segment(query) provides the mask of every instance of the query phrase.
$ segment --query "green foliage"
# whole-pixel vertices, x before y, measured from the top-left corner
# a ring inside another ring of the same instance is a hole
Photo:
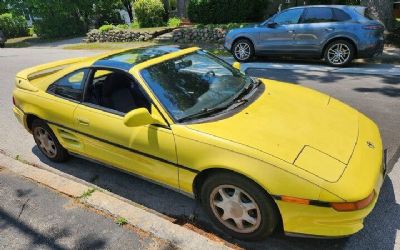
[[[114,24],[114,25],[123,23],[123,21],[118,11],[117,10],[122,8],[123,6],[121,2],[117,0],[99,0],[95,1],[92,2],[96,3],[93,5],[93,9],[91,14],[94,22],[95,27],[98,27],[104,24]]]
[[[122,217],[118,217],[115,221],[116,224],[120,226],[122,226],[128,223],[127,219],[126,219]]]
[[[264,10],[266,9],[269,1],[267,0],[189,0],[188,13],[189,19],[193,22],[198,23],[209,24],[237,22],[250,22],[259,21],[263,19]]]
[[[131,27],[127,24],[119,24],[114,27],[117,29],[128,29]]]
[[[136,0],[134,4],[135,13],[137,17],[140,27],[158,27],[163,25],[163,18],[165,14],[165,11],[162,2],[159,0]]]
[[[89,188],[89,189],[82,193],[82,195],[78,198],[80,198],[84,199],[89,197],[97,190],[94,188]]]
[[[0,15],[0,30],[2,30],[7,38],[19,37],[23,36],[27,36],[28,34],[27,22],[23,16],[15,15],[14,15],[10,13],[7,13]]]
[[[140,28],[140,26],[138,22],[137,21],[133,21],[135,22],[131,23],[130,28],[134,29],[139,28]]]
[[[174,28],[176,27],[179,27],[181,24],[181,20],[179,18],[173,17],[175,18],[169,18],[168,23],[168,25],[166,26]]]
[[[104,25],[103,25],[98,29],[102,32],[106,32],[115,28],[114,25],[110,24],[106,24]]]
[[[177,8],[177,0],[169,0],[169,4],[170,10],[176,10]]]
[[[33,36],[35,34],[34,27],[30,27],[29,29],[28,27],[28,34],[29,36]]]

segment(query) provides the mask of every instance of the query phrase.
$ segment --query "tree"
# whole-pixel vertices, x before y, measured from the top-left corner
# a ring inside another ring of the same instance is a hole
[[[125,9],[128,13],[130,20],[130,22],[133,22],[134,20],[133,14],[133,10],[132,1],[130,0],[121,0],[122,3]]]
[[[176,0],[178,1],[177,5],[178,11],[178,16],[181,18],[185,18],[187,16],[186,11],[186,0]]]

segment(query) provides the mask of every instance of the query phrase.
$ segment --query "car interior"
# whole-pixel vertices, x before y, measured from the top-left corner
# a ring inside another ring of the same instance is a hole
[[[146,108],[150,111],[150,103],[136,82],[130,77],[124,73],[105,70],[96,70],[92,75],[87,88],[84,99],[84,102],[92,104],[123,113],[127,113],[132,110],[139,108]]]

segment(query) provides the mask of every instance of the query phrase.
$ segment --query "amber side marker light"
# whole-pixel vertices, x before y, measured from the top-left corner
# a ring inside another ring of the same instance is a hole
[[[300,204],[308,205],[310,204],[310,200],[304,199],[293,197],[285,196],[281,196],[281,200],[287,202],[295,203]]]
[[[331,207],[338,211],[353,211],[360,210],[370,205],[373,200],[375,196],[375,191],[373,191],[368,197],[362,200],[355,202],[334,203],[331,203]]]

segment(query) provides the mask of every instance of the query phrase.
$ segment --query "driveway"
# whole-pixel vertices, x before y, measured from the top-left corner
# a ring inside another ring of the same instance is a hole
[[[74,51],[45,48],[35,49],[27,48],[25,49],[8,49],[0,50],[0,80],[2,87],[0,94],[0,142],[0,148],[11,154],[40,165],[53,172],[63,172],[85,181],[93,183],[114,193],[144,206],[149,209],[175,219],[178,224],[193,224],[202,230],[216,234],[228,241],[241,247],[255,249],[309,249],[318,248],[335,249],[339,248],[348,249],[360,248],[377,249],[391,249],[400,248],[400,175],[399,164],[394,167],[399,157],[400,129],[400,82],[397,77],[347,74],[336,72],[286,70],[272,69],[248,69],[247,72],[252,75],[292,82],[320,90],[348,103],[365,113],[377,122],[380,126],[385,146],[389,151],[390,164],[393,169],[389,176],[386,180],[378,203],[372,214],[367,218],[365,230],[349,238],[332,240],[326,240],[295,238],[277,235],[265,241],[252,243],[237,241],[228,237],[213,227],[196,202],[180,194],[131,176],[105,167],[87,160],[76,158],[65,164],[55,164],[48,161],[42,156],[31,137],[14,118],[11,110],[12,106],[11,98],[15,73],[24,68],[55,60],[78,56],[90,55],[96,52]]]

